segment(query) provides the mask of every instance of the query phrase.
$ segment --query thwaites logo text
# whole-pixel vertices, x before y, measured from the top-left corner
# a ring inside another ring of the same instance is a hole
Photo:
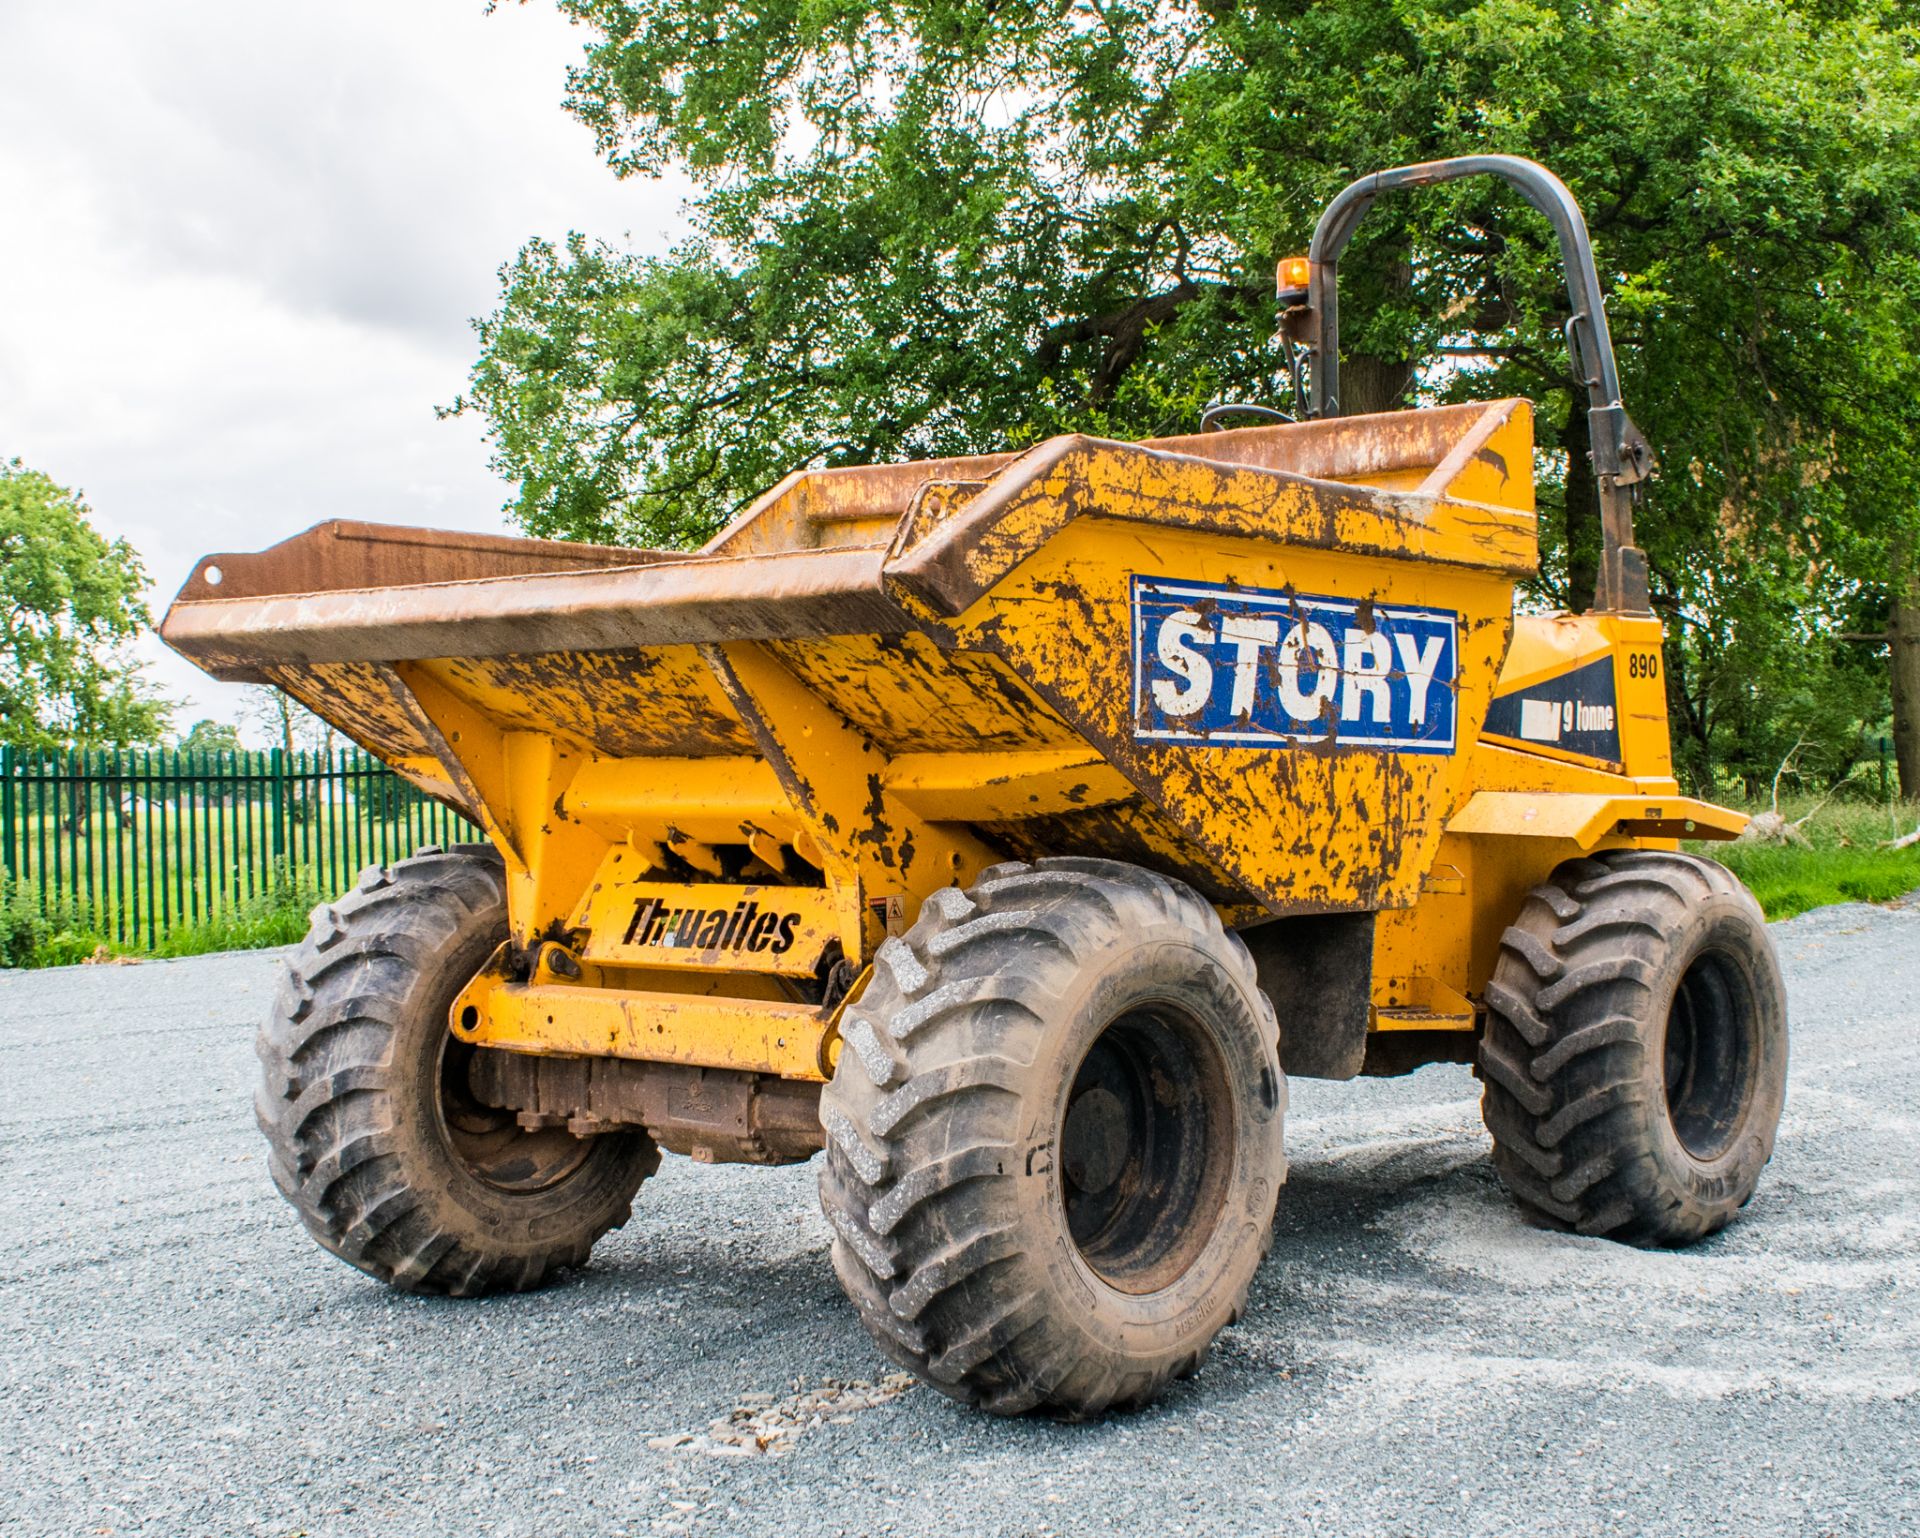
[[[1135,736],[1140,739],[1228,745],[1346,744],[1405,752],[1452,753],[1455,748],[1459,616],[1456,611],[1251,588],[1223,588],[1135,576],[1132,589]]]
[[[731,909],[673,908],[655,898],[638,901],[623,943],[632,946],[784,954],[793,947],[800,915],[761,908],[755,900],[738,901]]]

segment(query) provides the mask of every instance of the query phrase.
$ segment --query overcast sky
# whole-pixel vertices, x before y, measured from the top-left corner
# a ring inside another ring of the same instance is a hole
[[[581,37],[539,0],[486,15],[482,0],[333,0],[327,5],[227,0],[0,0],[0,457],[18,457],[87,496],[102,531],[130,539],[153,574],[156,619],[199,555],[259,548],[330,516],[456,528],[501,529],[508,488],[490,472],[478,422],[434,418],[461,387],[475,351],[469,320],[493,307],[497,270],[528,236],[577,230],[662,250],[681,228],[681,186],[614,179],[560,101]],[[175,722],[237,717],[239,690],[214,683],[149,637],[141,649],[166,689],[185,702]]]

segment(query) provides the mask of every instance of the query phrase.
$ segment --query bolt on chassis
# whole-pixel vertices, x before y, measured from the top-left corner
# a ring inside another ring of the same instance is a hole
[[[1671,769],[1661,641],[1630,519],[1650,457],[1624,410],[1585,223],[1565,186],[1532,162],[1494,155],[1383,171],[1348,186],[1280,278],[1301,419],[1201,434],[1133,444],[1066,435],[1020,453],[796,472],[694,554],[328,523],[263,552],[201,562],[165,618],[165,639],[216,676],[276,685],[484,831],[484,843],[417,852],[317,910],[260,1037],[259,1113],[274,1179],[323,1248],[395,1287],[463,1295],[534,1287],[623,1222],[664,1149],[705,1161],[820,1162],[834,1271],[880,1348],[943,1392],[992,1411],[1082,1416],[1149,1400],[1242,1312],[1282,1191],[1286,1075],[1398,1074],[1432,1061],[1475,1064],[1499,1175],[1539,1222],[1640,1243],[1684,1245],[1734,1218],[1770,1156],[1784,1091],[1784,988],[1758,907],[1732,876],[1678,841],[1733,837],[1744,818],[1679,794]],[[1606,547],[1590,611],[1515,617],[1514,588],[1538,563],[1529,403],[1515,399],[1346,418],[1340,410],[1336,263],[1379,194],[1484,172],[1507,179],[1554,225],[1566,269]]]

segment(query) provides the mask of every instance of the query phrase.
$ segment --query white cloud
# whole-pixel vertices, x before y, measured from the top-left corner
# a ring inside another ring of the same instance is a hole
[[[497,269],[528,236],[578,229],[659,251],[681,230],[682,185],[616,181],[595,156],[590,135],[559,105],[582,38],[543,4],[485,12],[478,0],[338,0],[329,6],[267,6],[252,0],[8,0],[0,27],[0,449],[85,492],[104,531],[128,537],[147,560],[162,607],[201,554],[261,547],[324,518],[340,516],[461,528],[500,528],[508,489],[488,469],[478,423],[434,418],[461,386],[475,349],[467,321],[493,305]],[[149,638],[154,677],[187,702],[178,721],[237,715],[236,697]]]

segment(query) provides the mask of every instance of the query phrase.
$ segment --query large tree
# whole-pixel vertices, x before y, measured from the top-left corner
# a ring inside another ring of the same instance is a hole
[[[127,644],[150,623],[143,595],[149,582],[138,555],[123,539],[108,540],[92,527],[84,501],[43,474],[14,461],[0,461],[0,740],[20,748],[116,747],[157,742],[172,708],[143,678]]]
[[[643,259],[585,238],[529,243],[508,266],[463,406],[485,414],[529,531],[603,540],[694,542],[789,468],[1019,445],[1067,429],[1134,437],[1188,428],[1209,396],[1277,396],[1273,260],[1303,246],[1324,200],[1358,171],[1468,151],[1509,151],[1544,160],[1585,205],[1610,289],[1626,399],[1666,468],[1640,518],[1658,604],[1669,619],[1676,741],[1696,778],[1758,765],[1811,731],[1841,759],[1886,703],[1885,667],[1839,636],[1899,619],[1896,551],[1912,548],[1915,324],[1907,298],[1920,239],[1920,70],[1903,6],[1746,0],[1348,0],[1065,0],[1019,7],[988,0],[769,0],[748,10],[687,0],[558,0],[590,39],[569,100],[623,175],[683,166],[695,177],[694,234],[665,259]],[[1346,408],[1375,410],[1410,399],[1522,392],[1540,403],[1545,557],[1539,600],[1584,605],[1598,546],[1585,432],[1560,334],[1566,308],[1543,224],[1494,188],[1468,184],[1377,209],[1343,269]]]

